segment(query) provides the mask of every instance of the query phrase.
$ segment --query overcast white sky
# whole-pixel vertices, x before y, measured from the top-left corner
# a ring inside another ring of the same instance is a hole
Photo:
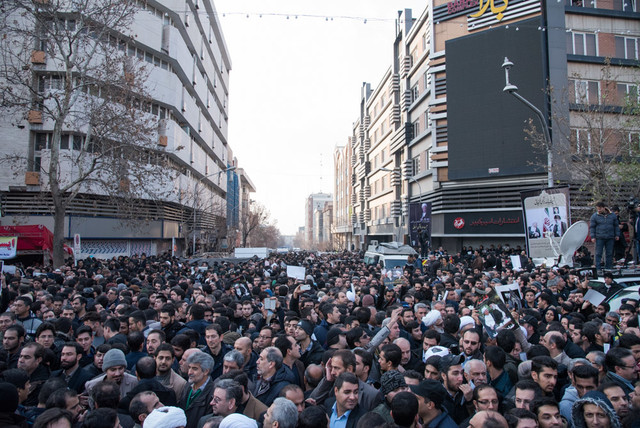
[[[254,198],[267,207],[283,235],[293,235],[304,222],[304,208],[307,195],[318,192],[333,193],[333,151],[336,145],[344,145],[359,114],[360,90],[364,81],[375,87],[391,63],[397,11],[409,8],[417,18],[427,4],[424,0],[213,0],[220,17],[223,33],[231,56],[229,142],[235,155],[257,188]],[[319,15],[323,18],[306,17],[301,15]],[[273,16],[268,14],[284,14],[290,16]]]

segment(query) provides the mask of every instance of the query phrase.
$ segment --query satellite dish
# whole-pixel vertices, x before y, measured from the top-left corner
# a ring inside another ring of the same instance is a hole
[[[569,227],[561,239],[559,245],[560,253],[560,257],[558,261],[558,265],[561,261],[565,264],[571,267],[573,266],[573,256],[576,251],[584,242],[588,235],[589,229],[589,225],[584,221],[578,221]]]

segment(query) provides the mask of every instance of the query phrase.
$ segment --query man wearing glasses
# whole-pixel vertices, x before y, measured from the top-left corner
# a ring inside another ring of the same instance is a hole
[[[634,391],[635,387],[633,385],[638,378],[638,370],[635,359],[632,352],[628,349],[617,347],[612,349],[606,354],[605,363],[608,372],[603,381],[603,383],[608,383],[610,382],[620,386],[627,395]]]

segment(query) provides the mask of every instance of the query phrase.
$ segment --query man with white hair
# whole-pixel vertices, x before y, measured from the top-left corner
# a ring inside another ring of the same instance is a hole
[[[281,397],[275,399],[273,403],[266,412],[264,419],[263,428],[294,428],[297,426],[298,418],[298,413],[296,405],[288,399]]]
[[[203,352],[197,352],[189,356],[186,362],[188,367],[188,385],[182,398],[179,402],[179,406],[185,410],[187,421],[186,428],[196,428],[199,420],[203,416],[212,412],[211,404],[214,388],[210,375],[214,365],[214,361],[212,356]]]

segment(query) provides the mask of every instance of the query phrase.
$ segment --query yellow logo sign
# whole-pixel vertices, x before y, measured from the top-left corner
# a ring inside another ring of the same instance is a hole
[[[498,21],[502,20],[504,16],[502,12],[506,10],[508,5],[508,0],[503,0],[504,5],[497,7],[495,5],[495,0],[479,0],[479,11],[475,14],[469,16],[475,18],[484,15],[490,5],[491,12],[495,14]]]

